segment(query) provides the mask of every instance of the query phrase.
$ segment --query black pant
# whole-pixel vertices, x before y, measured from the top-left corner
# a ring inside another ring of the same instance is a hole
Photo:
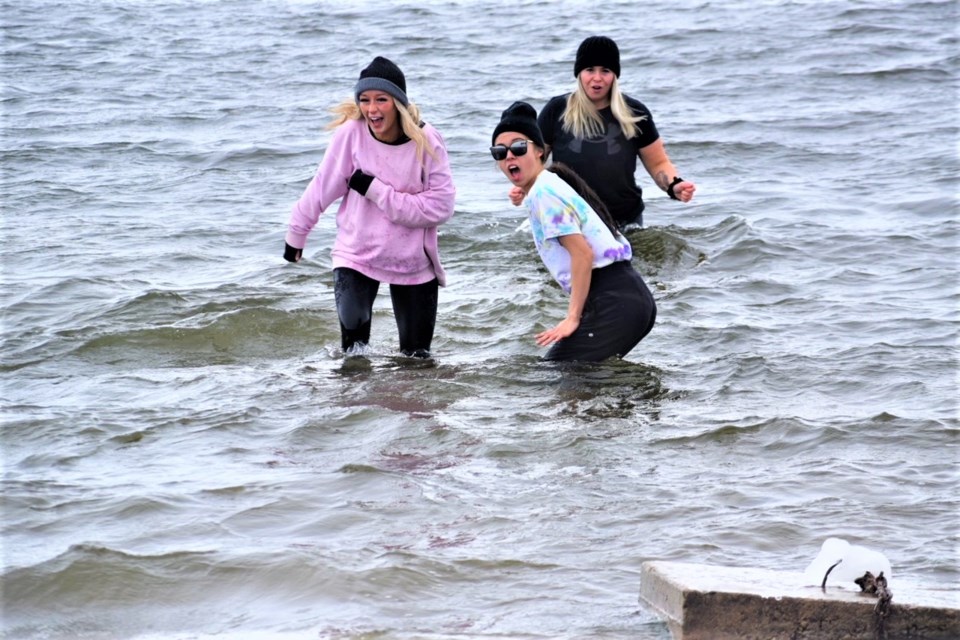
[[[590,287],[580,324],[574,333],[553,345],[543,358],[547,360],[599,361],[613,356],[622,357],[630,351],[651,331],[656,319],[656,304],[650,291],[640,275],[628,261],[620,261],[592,271]]]
[[[406,356],[429,357],[436,320],[439,282],[434,279],[429,282],[417,285],[390,285],[391,299],[398,329],[400,349]],[[342,267],[334,269],[334,293],[341,329],[341,342],[344,352],[357,344],[367,344],[370,337],[373,305],[380,285],[379,281],[370,278],[352,269]]]

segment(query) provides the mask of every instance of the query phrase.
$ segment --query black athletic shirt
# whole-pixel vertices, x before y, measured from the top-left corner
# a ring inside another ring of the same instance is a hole
[[[632,139],[627,140],[609,107],[598,111],[605,122],[605,136],[586,139],[575,139],[572,133],[563,130],[562,118],[569,94],[552,98],[541,111],[538,121],[545,143],[551,147],[553,160],[566,164],[582,177],[597,193],[609,210],[614,219],[621,225],[632,223],[642,224],[642,214],[644,207],[641,188],[637,184],[634,174],[636,169],[639,150],[657,140],[659,135],[650,112],[641,102],[625,95],[625,100],[635,115],[644,115],[646,119],[637,123],[639,134]]]

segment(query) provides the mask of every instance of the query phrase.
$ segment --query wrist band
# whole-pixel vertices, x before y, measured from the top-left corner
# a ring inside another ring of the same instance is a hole
[[[678,184],[685,181],[681,177],[675,176],[672,181],[667,187],[666,192],[670,198],[676,200],[680,199],[675,195],[674,191],[674,187]]]

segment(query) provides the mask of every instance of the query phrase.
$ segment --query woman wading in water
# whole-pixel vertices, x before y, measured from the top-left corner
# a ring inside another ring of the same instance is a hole
[[[511,202],[527,209],[536,248],[545,266],[570,298],[565,318],[553,327],[536,335],[536,344],[549,349],[544,358],[548,360],[600,361],[610,357],[624,357],[652,330],[656,316],[656,304],[649,289],[631,263],[632,248],[596,194],[570,169],[556,163],[546,169],[544,143],[533,107],[524,102],[516,102],[504,111],[493,132],[490,150],[500,169],[514,186],[509,193]]]

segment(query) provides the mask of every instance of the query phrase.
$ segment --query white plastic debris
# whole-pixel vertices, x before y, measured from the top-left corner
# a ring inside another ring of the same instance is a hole
[[[803,572],[804,584],[819,586],[824,583],[824,578],[830,568],[834,566],[826,580],[828,586],[843,586],[848,588],[859,589],[854,580],[861,577],[868,571],[876,577],[882,572],[889,583],[892,579],[892,569],[889,561],[883,553],[858,545],[854,545],[843,539],[832,537],[825,540],[818,555]]]

